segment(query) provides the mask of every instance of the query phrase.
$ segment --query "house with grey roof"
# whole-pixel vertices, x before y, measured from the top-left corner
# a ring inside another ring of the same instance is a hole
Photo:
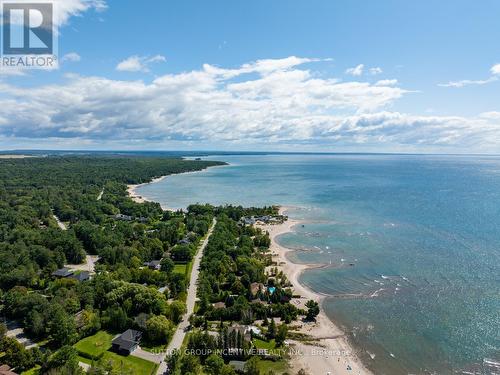
[[[65,267],[52,272],[52,276],[60,278],[63,278],[71,276],[74,272],[75,271],[69,268]]]
[[[86,271],[82,271],[80,272],[74,273],[69,276],[68,277],[76,280],[80,282],[82,282],[90,280],[91,278],[90,272]]]
[[[112,340],[112,350],[119,354],[126,355],[130,355],[139,345],[140,341],[142,337],[142,332],[135,330],[129,329],[120,335],[116,337]]]

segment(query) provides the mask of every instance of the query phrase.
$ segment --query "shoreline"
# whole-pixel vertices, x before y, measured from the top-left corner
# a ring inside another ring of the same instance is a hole
[[[156,202],[154,201],[146,198],[140,195],[136,192],[136,189],[143,186],[159,182],[165,179],[169,175],[163,175],[165,176],[158,177],[153,179],[149,182],[138,184],[131,184],[127,185],[127,192],[129,196],[134,202],[138,203],[151,202]],[[166,207],[160,203],[161,208],[166,211],[174,211],[173,209]]]
[[[283,223],[276,225],[271,224],[255,226],[268,232],[271,240],[270,251],[277,264],[278,269],[282,270],[293,286],[294,294],[298,294],[302,297],[291,301],[299,308],[305,308],[305,303],[312,299],[320,304],[320,312],[315,322],[307,322],[298,321],[296,325],[301,327],[293,330],[310,336],[311,340],[306,343],[294,340],[288,340],[295,351],[290,360],[291,371],[297,372],[301,369],[305,370],[307,374],[364,375],[374,375],[364,365],[344,333],[325,313],[322,304],[326,296],[312,290],[299,282],[300,275],[308,269],[319,268],[325,266],[321,264],[305,264],[295,263],[288,259],[287,255],[295,250],[281,246],[275,239],[280,235],[286,233],[293,232],[293,227],[305,222],[293,219],[289,219]],[[168,175],[154,178],[151,182],[133,185],[127,185],[127,191],[131,199],[138,203],[151,202],[155,201],[137,194],[136,189],[142,186],[163,181]],[[284,216],[291,207],[282,206],[278,212]],[[176,211],[167,207],[160,203],[163,210],[168,211]],[[200,171],[184,172],[187,173],[195,173]]]
[[[127,192],[129,196],[134,202],[139,203],[150,202],[159,203],[161,207],[164,211],[169,211],[174,212],[179,209],[172,208],[165,205],[160,202],[147,198],[138,194],[136,189],[147,185],[156,183],[160,182],[170,176],[178,175],[183,174],[197,173],[208,170],[210,168],[226,167],[230,165],[228,164],[224,165],[217,165],[206,167],[204,169],[192,171],[183,172],[179,173],[175,173],[154,178],[149,182],[138,184],[127,184]]]
[[[315,322],[299,322],[300,327],[297,331],[308,335],[315,341],[306,343],[293,340],[288,340],[294,347],[297,354],[292,356],[290,364],[294,373],[303,368],[308,374],[350,374],[369,375],[373,374],[364,365],[356,353],[356,351],[348,340],[344,333],[326,314],[322,306],[325,296],[312,290],[299,282],[301,274],[306,270],[324,266],[320,264],[300,264],[290,261],[287,255],[295,250],[282,246],[275,240],[279,235],[293,231],[293,226],[302,225],[303,221],[290,219],[279,225],[272,224],[257,226],[263,230],[268,232],[271,240],[270,251],[280,270],[285,274],[293,286],[294,294],[298,294],[302,297],[295,303],[299,308],[303,308],[307,300],[314,300],[320,304],[320,313],[317,317]],[[288,207],[280,207],[280,214],[286,214]]]

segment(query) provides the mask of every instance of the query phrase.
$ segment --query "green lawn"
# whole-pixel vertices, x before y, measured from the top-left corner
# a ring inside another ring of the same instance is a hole
[[[174,273],[178,273],[184,275],[186,275],[187,264],[175,264],[174,267],[173,271]]]
[[[157,364],[136,357],[130,356],[125,357],[108,351],[102,356],[102,360],[106,362],[110,362],[118,368],[123,370],[127,370],[131,372],[135,375],[150,375],[155,374],[158,366]]]
[[[260,360],[258,363],[258,367],[260,371],[262,374],[266,374],[270,372],[271,371],[276,374],[280,374],[287,373],[288,370],[289,372],[289,367],[286,361],[282,360],[277,361],[265,360]]]
[[[270,341],[266,341],[254,338],[253,342],[257,349],[269,349],[267,350],[275,349],[276,345],[275,346],[275,341],[274,339]]]
[[[102,361],[103,363],[107,363],[111,362],[114,367],[134,374],[135,375],[151,375],[155,373],[157,368],[157,364],[132,356],[122,356],[107,350],[111,348],[111,342],[114,336],[104,331],[100,331],[94,335],[81,340],[73,346],[79,351],[78,361],[91,365],[93,359]]]
[[[86,363],[84,364],[92,365],[93,363],[93,361],[92,360],[81,356],[77,356],[79,362]]]
[[[114,336],[106,331],[99,331],[94,335],[83,339],[78,342],[74,346],[82,357],[85,357],[91,359],[98,359],[112,346],[111,342]]]
[[[191,277],[192,269],[193,265],[193,261],[191,261],[187,264],[186,275],[186,279],[189,281]]]
[[[157,345],[151,344],[144,340],[142,340],[141,343],[140,347],[144,350],[149,352],[156,353],[160,351],[162,351],[166,348],[168,344],[163,344]]]
[[[21,375],[36,375],[40,374],[40,368],[42,368],[38,365],[33,368],[29,370],[22,372]]]

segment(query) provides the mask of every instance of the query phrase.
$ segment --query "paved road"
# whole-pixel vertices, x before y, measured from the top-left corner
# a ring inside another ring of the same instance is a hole
[[[82,264],[66,264],[65,267],[69,268],[76,271],[87,271],[91,273],[91,274],[95,274],[95,262],[99,261],[99,256],[91,255],[86,255],[86,262]]]
[[[67,226],[62,222],[60,220],[55,214],[53,214],[53,218],[56,220],[57,224],[61,230],[67,230]]]
[[[183,317],[176,330],[171,341],[168,346],[166,353],[162,355],[163,357],[157,372],[158,375],[165,374],[167,367],[164,361],[167,354],[171,353],[175,350],[179,350],[183,342],[189,326],[189,316],[193,314],[196,300],[197,282],[198,280],[200,263],[216,222],[215,218],[205,238],[193,260],[193,264],[189,287],[187,293],[187,298],[186,302],[187,308],[187,312]]]

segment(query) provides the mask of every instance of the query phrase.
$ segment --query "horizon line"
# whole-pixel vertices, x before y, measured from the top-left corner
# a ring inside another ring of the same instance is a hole
[[[253,151],[231,150],[119,150],[97,149],[88,150],[82,149],[14,149],[12,150],[0,150],[0,155],[31,153],[48,153],[52,152],[59,153],[102,153],[115,154],[124,153],[128,154],[139,153],[149,154],[160,153],[193,154],[200,156],[235,155],[245,155],[243,154],[253,155],[257,154],[264,155],[268,154],[271,155],[394,155],[423,156],[500,156],[500,153],[457,153],[421,152],[393,152],[389,151],[385,152],[364,152],[348,151],[330,152],[326,151],[322,152],[304,151]]]

